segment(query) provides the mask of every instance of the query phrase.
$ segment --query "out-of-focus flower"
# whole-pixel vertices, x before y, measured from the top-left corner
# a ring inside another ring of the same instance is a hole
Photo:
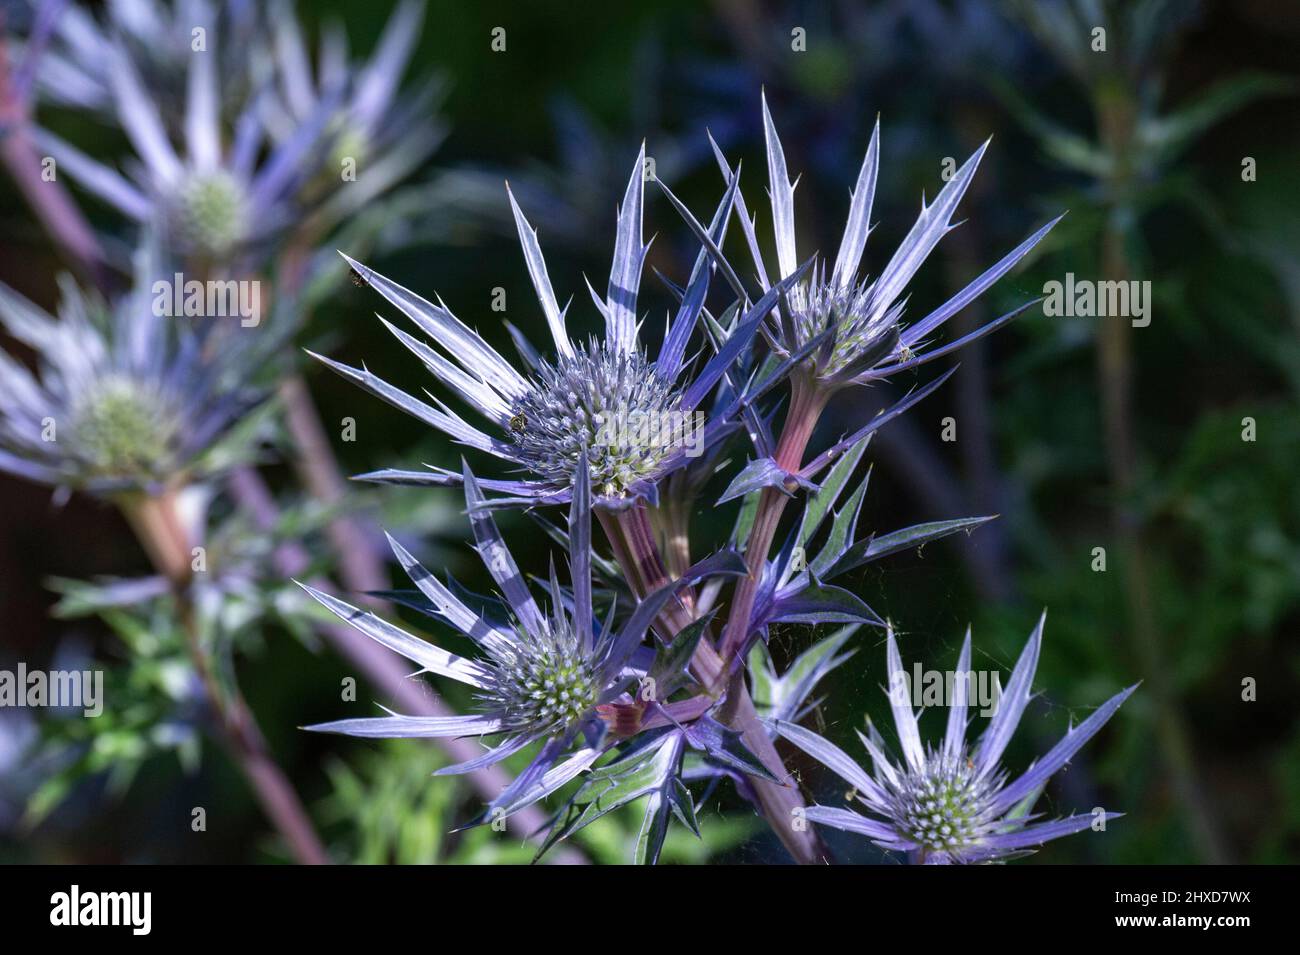
[[[741,573],[742,565],[723,554],[647,596],[617,629],[612,614],[598,627],[593,611],[591,576],[591,493],[585,470],[577,473],[569,519],[569,555],[573,586],[570,605],[552,566],[550,578],[551,615],[543,614],[503,540],[469,468],[463,474],[467,505],[479,554],[505,600],[509,615],[493,613],[487,606],[476,612],[424,567],[402,546],[390,538],[394,553],[426,602],[417,604],[428,614],[450,624],[477,644],[483,655],[474,660],[449,653],[346,603],[303,584],[309,594],[351,626],[430,672],[460,681],[477,690],[477,714],[448,717],[391,716],[342,720],[308,728],[370,738],[395,737],[499,736],[502,740],[477,759],[438,770],[438,774],[461,773],[495,763],[535,742],[546,741],[533,761],[489,806],[484,819],[512,813],[545,797],[589,767],[606,751],[606,724],[597,708],[617,703],[632,706],[637,674],[629,664],[656,615],[681,586],[717,573]]]
[[[269,18],[274,35],[273,61],[276,95],[265,98],[260,105],[269,138],[278,143],[288,143],[297,129],[312,122],[325,104],[336,103],[326,131],[331,147],[315,183],[332,183],[319,213],[326,226],[341,221],[409,175],[437,148],[445,133],[442,125],[433,118],[444,84],[440,78],[430,77],[413,89],[399,91],[399,83],[419,36],[425,6],[418,0],[405,0],[392,15],[370,59],[362,65],[350,62],[346,32],[337,22],[325,28],[314,74],[305,38],[289,1],[273,3]]]
[[[642,497],[655,498],[658,481],[714,444],[734,425],[725,414],[700,425],[696,409],[754,337],[762,320],[781,294],[800,279],[800,271],[762,298],[738,321],[729,338],[694,377],[687,375],[686,347],[705,302],[711,269],[702,250],[657,358],[652,363],[638,341],[637,296],[647,246],[641,242],[645,150],[641,148],[618,215],[617,236],[606,297],[590,292],[605,322],[605,340],[574,343],[565,330],[566,309],[558,305],[535,232],[510,196],[527,267],[556,346],[556,359],[544,360],[512,325],[510,331],[530,374],[526,378],[439,302],[437,306],[348,258],[357,275],[415,322],[451,359],[385,321],[386,327],[464,400],[501,430],[497,438],[470,425],[440,402],[436,409],[369,373],[316,355],[335,371],[457,440],[523,468],[528,480],[484,480],[483,487],[511,495],[498,503],[568,501],[572,476],[580,457],[586,460],[598,506],[623,507]],[[459,483],[460,475],[441,469],[424,472],[384,470],[362,476],[381,482],[442,485]],[[715,243],[723,237],[738,179],[735,175],[710,225]]]
[[[168,127],[158,103],[149,94],[136,62],[123,44],[105,37],[107,72],[117,116],[136,154],[129,179],[48,132],[38,130],[37,139],[76,182],[139,223],[153,228],[173,252],[195,268],[208,269],[231,265],[296,221],[300,187],[312,169],[311,151],[321,143],[338,101],[338,92],[320,99],[310,116],[295,126],[290,136],[270,150],[263,150],[264,129],[256,104],[246,104],[231,125],[223,121],[222,112],[231,102],[222,96],[225,79],[219,66],[216,25],[207,32],[204,50],[190,50],[185,65],[187,81],[183,122],[179,131]]]
[[[904,761],[895,764],[884,752],[884,742],[875,729],[859,736],[871,757],[874,773],[869,774],[840,749],[822,737],[793,723],[777,721],[777,732],[848,782],[871,816],[836,807],[809,806],[806,818],[825,825],[865,835],[884,848],[908,852],[914,861],[933,864],[986,862],[1017,855],[1044,842],[1088,828],[1100,819],[1116,819],[1117,813],[1077,815],[1041,823],[1029,814],[1047,782],[1104,724],[1137,687],[1129,687],[1112,697],[1013,782],[999,763],[1028,703],[1041,645],[1044,613],[1023,650],[988,727],[973,749],[966,744],[971,645],[968,631],[955,674],[945,738],[937,748],[922,746],[908,682],[892,630],[887,633],[887,664],[890,682],[889,696]]]
[[[877,123],[851,195],[850,211],[836,259],[828,276],[826,262],[819,262],[807,281],[796,284],[764,332],[777,355],[790,356],[820,339],[821,343],[804,361],[804,371],[827,387],[834,388],[881,379],[936,359],[1001,326],[1027,308],[1028,304],[950,343],[924,351],[929,339],[945,322],[1005,274],[1044,237],[1060,218],[1047,223],[935,311],[904,328],[902,322],[907,284],[945,234],[956,226],[951,221],[986,149],[986,142],[952,176],[932,203],[923,202],[920,216],[879,276],[872,280],[859,277],[859,266],[871,227],[870,218],[879,164],[879,127]],[[783,150],[764,97],[763,112],[779,281],[787,278],[797,269],[793,195]],[[736,204],[755,268],[765,291],[771,287],[754,229],[741,197]]]
[[[238,84],[245,92],[252,78],[248,68],[250,52],[258,35],[257,6],[249,0],[179,0],[170,3],[157,0],[108,0],[97,13],[65,0],[27,0],[34,21],[47,16],[52,28],[49,46],[43,51],[35,77],[36,89],[43,101],[93,112],[112,111],[114,103],[112,74],[115,66],[113,44],[118,44],[130,55],[146,88],[151,91],[168,126],[179,129],[185,113],[185,80],[190,56],[195,50],[208,50],[209,31],[219,30],[227,42],[213,53],[220,58],[219,71],[227,84]]]
[[[0,285],[0,322],[9,334],[36,352],[36,374],[14,358],[0,351],[0,385],[7,399],[0,408],[0,469],[58,488],[104,494],[129,490],[154,490],[185,473],[200,473],[216,465],[220,440],[266,393],[248,384],[248,375],[280,345],[275,336],[211,322],[190,326],[185,318],[167,318],[155,311],[152,284],[155,275],[149,255],[139,255],[135,289],[110,305],[79,290],[70,280],[62,280],[62,299],[57,320],[10,288]]]

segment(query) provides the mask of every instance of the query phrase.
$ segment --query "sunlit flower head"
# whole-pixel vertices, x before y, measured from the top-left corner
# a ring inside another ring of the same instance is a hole
[[[696,374],[688,374],[687,345],[704,305],[711,269],[702,250],[657,356],[652,361],[639,341],[636,307],[643,263],[648,247],[641,239],[645,158],[644,146],[637,157],[620,210],[609,285],[604,298],[592,290],[592,300],[606,327],[603,339],[576,343],[566,331],[567,306],[560,308],[534,230],[510,196],[527,268],[555,345],[555,358],[543,358],[512,325],[507,326],[522,356],[520,371],[440,302],[435,305],[344,255],[359,279],[397,307],[433,342],[429,344],[384,321],[385,326],[443,383],[492,424],[495,434],[477,429],[436,398],[435,408],[370,373],[315,355],[335,371],[462,443],[516,465],[528,476],[522,480],[483,480],[483,488],[507,495],[493,502],[562,502],[569,499],[576,460],[584,453],[598,507],[619,507],[656,494],[657,482],[723,437],[735,425],[726,415],[701,422],[696,410],[755,335],[763,317],[797,276],[765,296],[737,321],[729,338]],[[435,468],[425,473],[387,469],[362,476],[367,479],[391,483],[442,485],[460,483],[460,474]],[[721,238],[738,182],[734,176],[710,227]]]
[[[364,737],[496,737],[494,746],[477,759],[440,770],[438,774],[459,773],[492,764],[535,742],[546,741],[533,762],[490,807],[511,813],[549,794],[593,764],[606,749],[606,725],[598,709],[614,703],[631,704],[637,676],[631,662],[655,616],[680,587],[716,573],[742,572],[726,559],[702,562],[688,576],[650,593],[618,627],[612,614],[600,626],[592,608],[591,489],[583,471],[578,471],[569,516],[569,556],[573,589],[562,592],[552,565],[549,614],[543,612],[503,540],[476,480],[467,467],[463,474],[467,505],[478,552],[505,602],[469,595],[454,584],[444,585],[391,537],[392,549],[419,593],[404,601],[452,627],[474,642],[480,653],[472,659],[448,652],[370,614],[304,584],[309,594],[357,630],[420,665],[425,671],[454,679],[474,688],[475,712],[464,716],[434,717],[391,716],[342,720],[309,728]]]
[[[928,863],[968,863],[987,862],[1020,854],[1043,843],[1117,817],[1118,813],[1083,814],[1041,823],[1031,812],[1047,782],[1108,720],[1137,687],[1131,687],[1113,696],[1012,782],[1000,762],[1028,703],[1041,645],[1043,622],[1041,618],[1020,656],[987,728],[975,745],[967,745],[969,681],[954,679],[945,737],[937,747],[922,745],[907,679],[892,630],[887,635],[889,695],[903,760],[895,761],[886,754],[883,740],[872,726],[869,735],[858,734],[871,759],[874,772],[868,774],[844,752],[824,738],[791,722],[777,722],[777,731],[850,784],[853,797],[862,804],[867,815],[830,806],[809,806],[806,817],[818,823],[867,836],[882,847],[908,853],[912,861]],[[970,673],[971,644],[968,632],[955,673],[960,677]]]
[[[987,141],[953,173],[931,204],[923,201],[920,216],[877,277],[860,274],[860,265],[872,225],[870,221],[879,165],[880,129],[878,121],[852,191],[848,218],[834,263],[820,261],[807,280],[797,284],[774,314],[765,331],[769,342],[779,355],[793,355],[817,341],[821,343],[803,361],[805,372],[829,387],[868,383],[936,359],[991,331],[1018,315],[1027,305],[939,348],[926,348],[940,327],[1018,263],[1047,233],[1059,218],[1043,226],[943,305],[920,320],[904,325],[907,285],[945,234],[958,226],[952,221],[988,145]],[[764,98],[763,107],[771,207],[774,224],[778,280],[788,277],[798,268],[793,189],[780,139]],[[740,218],[764,291],[772,286],[743,199],[737,201]]]

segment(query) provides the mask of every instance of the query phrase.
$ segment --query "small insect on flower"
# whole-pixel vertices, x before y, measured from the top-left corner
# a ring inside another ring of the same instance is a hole
[[[1044,614],[1022,651],[994,716],[973,750],[966,745],[968,679],[955,679],[945,738],[938,747],[923,747],[902,664],[892,629],[887,632],[887,664],[891,689],[889,696],[903,756],[901,764],[890,759],[874,726],[867,735],[858,734],[872,761],[873,774],[866,773],[847,754],[821,736],[791,722],[775,721],[777,732],[848,782],[869,815],[829,806],[809,806],[807,818],[821,824],[864,835],[886,849],[907,852],[913,861],[931,864],[987,862],[1018,855],[1049,840],[1087,829],[1098,819],[1117,819],[1118,813],[1076,815],[1047,822],[1031,822],[1030,812],[1047,782],[1105,723],[1137,687],[1126,688],[1102,705],[1013,782],[999,763],[1028,703],[1041,645]],[[968,630],[956,671],[960,677],[970,673],[971,640]]]

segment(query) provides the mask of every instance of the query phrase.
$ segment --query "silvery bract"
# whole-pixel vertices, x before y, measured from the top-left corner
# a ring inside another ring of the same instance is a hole
[[[607,295],[590,294],[606,328],[603,341],[573,342],[566,330],[567,306],[560,308],[533,228],[510,196],[526,264],[554,343],[556,356],[546,360],[510,325],[526,369],[521,373],[440,302],[435,305],[346,256],[358,276],[404,313],[434,342],[435,348],[384,321],[385,326],[443,382],[494,426],[496,435],[475,428],[439,400],[435,408],[370,373],[316,355],[338,373],[466,445],[520,467],[530,476],[524,480],[483,480],[483,487],[510,496],[497,502],[567,502],[578,457],[585,453],[597,506],[623,506],[643,496],[654,498],[658,481],[689,461],[684,433],[698,407],[754,337],[764,316],[801,273],[765,296],[738,320],[730,337],[694,377],[687,375],[686,347],[702,310],[711,271],[705,251],[701,252],[656,359],[652,362],[639,342],[636,306],[646,246],[641,239],[645,156],[643,147],[634,165],[620,211]],[[434,467],[427,473],[386,469],[363,477],[389,483],[440,485],[459,483],[459,474]],[[733,426],[727,413],[710,419],[698,437],[696,451],[709,448]],[[722,239],[739,177],[735,174],[709,228],[716,242]],[[641,422],[671,423],[657,430],[667,441],[642,441],[635,428]],[[752,395],[771,384],[755,384]]]
[[[57,319],[7,287],[0,285],[0,322],[8,333],[37,352],[36,374],[0,351],[0,389],[6,397],[0,409],[0,469],[52,486],[100,493],[154,489],[183,473],[206,470],[204,456],[265,395],[246,378],[279,347],[274,334],[249,334],[234,323],[193,325],[155,313],[150,256],[140,254],[134,290],[108,306],[98,296],[85,294],[68,278],[61,282],[62,298]]]
[[[908,852],[912,861],[928,863],[977,863],[1012,856],[1052,839],[1087,829],[1096,822],[1117,818],[1117,813],[1077,815],[1041,823],[1030,813],[1046,782],[1103,726],[1136,687],[1130,687],[1112,697],[1013,782],[999,763],[1028,703],[1041,645],[1044,614],[1027,642],[985,732],[973,746],[967,746],[969,681],[959,677],[970,672],[971,642],[967,632],[958,663],[944,741],[937,747],[922,745],[907,679],[892,630],[887,633],[887,666],[890,683],[889,695],[903,760],[898,764],[885,754],[883,740],[872,726],[869,735],[858,734],[872,761],[873,773],[869,774],[840,749],[822,737],[790,722],[777,721],[777,732],[829,768],[853,787],[852,793],[870,815],[830,806],[809,806],[806,818],[821,824],[864,835],[886,849]]]
[[[439,770],[439,774],[462,773],[495,763],[535,742],[546,741],[532,763],[489,806],[480,822],[516,811],[555,791],[595,763],[613,744],[600,710],[615,703],[631,707],[638,676],[646,674],[645,662],[634,668],[633,659],[656,615],[681,587],[717,573],[743,573],[743,566],[725,554],[696,566],[687,576],[648,595],[618,627],[612,610],[600,626],[592,607],[591,492],[584,471],[578,470],[569,517],[571,595],[561,589],[552,564],[550,580],[551,614],[543,613],[503,540],[471,471],[463,471],[467,506],[479,554],[505,600],[504,614],[496,603],[445,587],[402,546],[390,538],[394,553],[423,598],[413,604],[470,638],[482,652],[477,659],[461,658],[305,584],[303,588],[328,609],[366,635],[420,665],[423,670],[465,683],[476,691],[477,713],[452,717],[391,716],[342,720],[309,728],[364,737],[498,737],[500,741],[476,759]],[[667,722],[664,717],[632,726],[626,736]],[[471,609],[466,600],[482,603],[481,609]]]
[[[988,144],[982,145],[947,181],[932,204],[923,202],[920,216],[876,279],[859,276],[859,268],[872,225],[870,221],[879,164],[879,126],[877,122],[854,188],[843,236],[829,276],[826,263],[820,261],[808,280],[795,285],[764,333],[777,355],[792,355],[820,340],[819,346],[806,359],[804,369],[819,381],[833,387],[878,380],[946,355],[1005,324],[1025,309],[1028,304],[948,344],[926,350],[926,345],[941,326],[1009,271],[1047,234],[1060,218],[1047,223],[940,307],[905,328],[902,323],[907,284],[945,234],[955,228],[953,218]],[[779,280],[789,277],[797,268],[794,210],[794,186],[790,181],[783,149],[764,97],[763,112],[771,202]],[[744,200],[738,197],[737,211],[763,290],[772,286]],[[727,168],[719,152],[717,161]]]

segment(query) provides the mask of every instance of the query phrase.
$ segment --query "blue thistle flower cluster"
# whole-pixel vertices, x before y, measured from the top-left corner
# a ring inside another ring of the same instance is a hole
[[[871,434],[943,384],[944,374],[820,453],[805,454],[819,415],[834,391],[886,378],[938,358],[1008,322],[1023,308],[939,347],[927,347],[942,325],[1023,258],[1052,228],[1049,222],[943,306],[909,326],[903,320],[906,284],[945,233],[984,153],[983,146],[928,204],[881,275],[870,281],[856,274],[867,238],[880,149],[879,125],[871,138],[834,268],[796,259],[792,194],[780,141],[764,101],[771,203],[779,270],[770,281],[738,178],[715,147],[727,188],[706,227],[660,182],[701,247],[654,360],[638,341],[645,151],[637,155],[618,215],[608,293],[590,296],[606,327],[603,339],[579,345],[570,338],[535,231],[510,195],[524,260],[557,354],[545,358],[511,325],[521,358],[516,367],[449,311],[348,258],[361,280],[404,314],[426,338],[383,323],[452,395],[489,421],[482,431],[435,396],[436,408],[365,370],[316,356],[340,374],[464,445],[517,467],[521,478],[477,480],[469,469],[379,470],[361,476],[373,482],[463,488],[480,555],[503,593],[510,624],[491,624],[487,606],[468,606],[394,545],[433,616],[475,640],[483,662],[461,660],[314,590],[316,598],[359,629],[429,670],[477,687],[475,715],[449,718],[387,717],[329,723],[313,729],[367,736],[476,735],[492,740],[481,757],[450,771],[463,771],[505,758],[531,742],[542,744],[534,759],[477,820],[483,822],[524,809],[586,773],[549,829],[544,850],[621,805],[640,801],[645,813],[637,861],[657,859],[671,814],[695,829],[693,780],[729,778],[758,808],[796,861],[817,862],[829,857],[820,838],[800,821],[855,832],[919,862],[989,862],[1115,817],[1111,812],[1036,823],[1029,811],[1047,779],[1113,714],[1132,689],[1119,693],[1014,783],[999,761],[1027,704],[1041,637],[1040,623],[978,748],[966,748],[967,698],[951,699],[948,733],[940,746],[923,746],[911,702],[891,697],[905,762],[891,763],[875,728],[863,737],[876,771],[870,776],[833,744],[799,725],[819,680],[849,656],[839,652],[858,627],[885,629],[891,677],[901,669],[893,629],[856,594],[832,581],[870,561],[979,525],[989,518],[954,519],[863,537],[856,529],[867,481],[850,488]],[[568,591],[550,574],[551,616],[538,609],[491,516],[492,509],[558,504],[571,508],[565,542],[574,579]],[[722,449],[743,433],[753,454],[717,503],[743,497],[742,517],[726,548],[693,565],[686,519],[699,505],[703,482],[686,477],[701,466],[717,470]],[[831,806],[805,804],[773,741],[786,738],[851,784],[869,815]],[[603,439],[609,420],[692,412],[713,395],[698,456],[679,443]],[[776,675],[761,649],[773,625],[790,622],[847,626],[808,651],[809,665]],[[720,248],[733,213],[741,224],[761,285],[751,293]],[[719,274],[735,295],[718,318],[704,306]],[[803,508],[784,545],[770,550],[786,502]],[[791,403],[780,429],[766,396],[786,385]],[[610,556],[593,550],[592,511],[599,514]],[[699,328],[711,354],[688,361],[686,351]],[[725,625],[717,616],[728,581],[732,586]],[[614,579],[592,580],[597,565],[613,566]],[[958,669],[969,672],[969,637]]]
[[[314,57],[289,4],[183,0],[157,17],[132,1],[38,18],[25,50],[42,60],[28,78],[42,101],[111,117],[128,144],[120,164],[97,160],[32,121],[20,131],[57,161],[76,191],[106,202],[133,237],[130,276],[112,245],[82,271],[113,274],[95,294],[67,280],[58,318],[0,285],[0,324],[35,353],[35,368],[0,352],[0,469],[66,492],[89,492],[119,505],[160,574],[112,593],[167,602],[190,654],[192,692],[302,862],[327,858],[289,784],[276,781],[264,741],[201,628],[247,580],[206,582],[199,520],[176,502],[214,499],[226,486],[269,536],[279,526],[273,496],[250,473],[262,447],[255,414],[277,392],[290,404],[298,381],[287,350],[314,293],[345,269],[398,314],[379,320],[434,378],[422,397],[369,370],[308,352],[333,371],[489,462],[490,476],[460,466],[382,467],[359,476],[364,482],[419,487],[460,502],[494,594],[478,595],[431,571],[392,533],[386,543],[412,586],[383,592],[355,573],[348,585],[420,613],[464,655],[339,597],[307,556],[276,538],[277,579],[353,659],[391,675],[391,650],[434,679],[465,686],[463,714],[395,682],[402,712],[334,720],[308,729],[367,738],[427,738],[460,752],[438,775],[498,773],[514,756],[523,768],[495,791],[470,826],[513,820],[547,852],[604,815],[634,805],[641,814],[634,861],[657,862],[672,819],[699,835],[697,804],[726,783],[756,808],[795,862],[829,861],[823,828],[852,832],[920,864],[999,861],[1118,817],[1105,811],[1044,821],[1033,810],[1047,783],[1134,692],[1118,692],[1018,777],[1002,761],[1031,698],[1044,624],[1034,630],[982,735],[971,745],[968,691],[959,682],[941,741],[924,743],[893,628],[850,584],[851,571],[984,524],[992,517],[956,517],[878,533],[858,529],[871,471],[859,472],[874,434],[941,387],[951,371],[932,378],[826,446],[813,446],[821,416],[834,394],[914,371],[1007,324],[1028,305],[942,343],[943,326],[1026,258],[1059,220],[1047,222],[947,301],[913,321],[907,286],[948,231],[988,146],[981,146],[928,201],[878,276],[861,273],[883,147],[879,122],[870,136],[834,260],[797,252],[793,183],[773,116],[761,100],[773,247],[765,249],[741,187],[741,173],[709,139],[723,182],[712,214],[699,218],[648,170],[645,144],[635,157],[615,215],[609,275],[602,291],[586,284],[598,337],[573,336],[534,227],[507,185],[505,200],[535,297],[535,335],[508,325],[519,358],[507,358],[433,293],[409,290],[360,262],[411,209],[401,185],[441,142],[438,78],[401,89],[424,10],[417,1],[398,4],[369,60],[353,62],[341,33],[327,28]],[[873,725],[859,735],[872,771],[802,724],[819,704],[818,688],[868,634],[883,634],[898,759]],[[644,237],[647,182],[656,183],[691,244],[690,270],[665,280],[671,302],[660,339],[645,334],[641,284],[650,244]],[[172,281],[209,290],[274,284],[272,321],[255,333],[200,306],[190,323],[158,308],[173,301]],[[525,510],[568,561],[531,574],[516,561],[495,518],[503,509]],[[850,807],[810,802],[777,744],[791,744],[850,785]],[[779,671],[766,645],[774,628],[786,624],[836,627]],[[727,540],[701,540],[691,516],[739,500]],[[332,525],[343,566],[377,549],[341,521]],[[751,260],[742,267],[723,250],[734,219]],[[957,673],[971,671],[968,633]]]

